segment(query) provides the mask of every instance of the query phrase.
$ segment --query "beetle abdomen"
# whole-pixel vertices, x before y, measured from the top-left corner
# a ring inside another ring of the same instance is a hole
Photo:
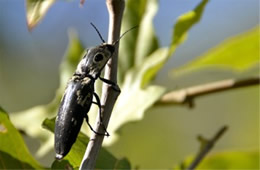
[[[58,114],[56,118],[55,129],[55,150],[57,159],[62,159],[70,150],[77,137],[79,132],[85,116],[89,110],[92,102],[94,87],[94,83],[90,79],[86,79],[78,80],[72,79],[68,84],[64,95],[62,99]]]

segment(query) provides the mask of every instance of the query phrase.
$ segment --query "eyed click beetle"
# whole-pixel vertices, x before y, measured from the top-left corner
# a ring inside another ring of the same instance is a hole
[[[115,50],[115,46],[124,35],[126,33],[136,27],[130,29],[120,36],[120,38],[112,44],[107,44],[104,40],[99,32],[95,26],[91,22],[91,24],[97,32],[99,36],[103,43],[96,47],[88,49],[86,53],[82,59],[79,63],[75,72],[72,77],[69,81],[66,88],[65,92],[62,98],[57,117],[55,123],[55,145],[56,159],[62,159],[69,152],[77,137],[83,122],[84,118],[92,131],[97,134],[102,135],[109,136],[109,135],[102,121],[101,108],[100,100],[98,96],[95,92],[94,87],[95,82],[98,78],[102,81],[110,85],[115,89],[119,90],[117,84],[101,77],[100,76],[101,72],[109,59],[113,56]],[[88,113],[93,102],[95,104],[99,107],[99,112],[100,122],[104,129],[105,133],[100,133],[95,131],[92,127],[89,122],[87,113]],[[93,95],[95,98],[96,102],[93,101]]]

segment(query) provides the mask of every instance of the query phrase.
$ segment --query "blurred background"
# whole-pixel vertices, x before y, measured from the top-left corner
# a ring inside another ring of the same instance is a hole
[[[74,29],[85,47],[95,46],[102,43],[90,24],[91,21],[97,26],[104,38],[107,37],[108,17],[106,6],[104,0],[87,0],[82,8],[79,7],[79,1],[57,1],[50,9],[47,14],[38,26],[30,32],[27,30],[25,2],[20,0],[0,0],[0,105],[9,112],[14,112],[24,110],[36,105],[47,104],[52,100],[59,85],[59,66],[68,44],[68,29]],[[222,125],[227,125],[231,128],[218,143],[214,151],[239,150],[250,150],[259,148],[259,86],[243,89],[239,89],[200,98],[195,100],[195,108],[191,109],[184,106],[166,107],[161,108],[155,107],[147,111],[142,121],[125,125],[120,131],[121,135],[120,141],[107,148],[118,157],[127,157],[135,166],[149,168],[173,167],[173,165],[180,162],[186,157],[197,152],[199,147],[196,137],[200,133],[210,138]],[[180,77],[175,77],[171,74],[171,70],[184,64],[212,48],[227,38],[249,30],[259,25],[259,0],[211,0],[207,6],[200,22],[189,31],[188,40],[178,48],[175,54],[160,72],[153,83],[165,86],[170,90],[222,79],[236,77],[241,77],[259,73],[258,67],[239,74],[228,70],[217,72],[209,70]],[[159,9],[154,21],[155,31],[159,38],[161,47],[170,44],[173,26],[178,16],[193,9],[201,0],[184,1],[180,0],[160,0]],[[48,165],[51,160],[40,159],[43,163]],[[37,146],[30,151],[36,152]],[[50,154],[54,155],[53,150]]]

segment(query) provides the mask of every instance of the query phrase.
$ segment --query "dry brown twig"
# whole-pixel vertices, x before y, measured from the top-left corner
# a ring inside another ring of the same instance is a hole
[[[121,23],[124,9],[125,5],[125,0],[106,0],[106,3],[109,15],[109,26],[108,39],[108,43],[111,44],[117,40],[120,36]],[[94,169],[100,148],[101,148],[104,136],[99,135],[92,133],[91,137],[79,169]],[[104,83],[103,82],[101,103],[102,107],[101,112],[103,116],[103,124],[107,127],[112,111],[114,105],[118,96],[119,96],[120,92],[115,90],[110,86],[109,86]],[[105,71],[104,77],[107,79],[112,81],[116,83],[117,81],[117,72],[118,54],[118,50],[119,42],[115,48],[115,52],[113,56],[107,64]],[[95,128],[96,131],[100,132],[104,132],[104,130],[99,121],[101,121],[97,117]]]
[[[154,105],[158,106],[163,105],[184,104],[188,104],[190,107],[193,106],[193,99],[197,97],[205,95],[223,91],[228,90],[236,89],[236,88],[252,86],[260,84],[260,78],[258,77],[251,77],[253,78],[249,78],[240,80],[232,79],[228,79],[220,81],[213,82],[211,83],[194,86],[191,87],[178,90],[167,93]]]

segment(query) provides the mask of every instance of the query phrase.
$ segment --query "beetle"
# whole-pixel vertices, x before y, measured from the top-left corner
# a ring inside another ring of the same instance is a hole
[[[55,122],[55,145],[56,159],[60,160],[61,159],[68,154],[77,137],[83,122],[84,118],[92,131],[97,134],[100,135],[110,136],[106,129],[102,121],[101,108],[100,100],[98,96],[95,92],[94,86],[95,82],[98,78],[102,81],[110,85],[112,85],[113,89],[120,91],[120,90],[117,84],[109,80],[105,79],[100,76],[101,72],[109,59],[113,56],[115,50],[115,46],[124,35],[129,31],[136,27],[130,29],[120,36],[120,38],[112,44],[107,44],[104,40],[96,27],[91,23],[91,24],[97,32],[99,36],[103,43],[100,45],[93,48],[88,49],[86,53],[81,60],[78,65],[75,72],[72,77],[68,82],[65,92],[61,100],[61,102]],[[88,113],[90,109],[92,104],[96,104],[99,108],[99,114],[100,122],[104,129],[105,133],[100,133],[95,131],[92,127],[89,122],[87,113]],[[96,102],[93,101],[93,97],[95,97]]]

